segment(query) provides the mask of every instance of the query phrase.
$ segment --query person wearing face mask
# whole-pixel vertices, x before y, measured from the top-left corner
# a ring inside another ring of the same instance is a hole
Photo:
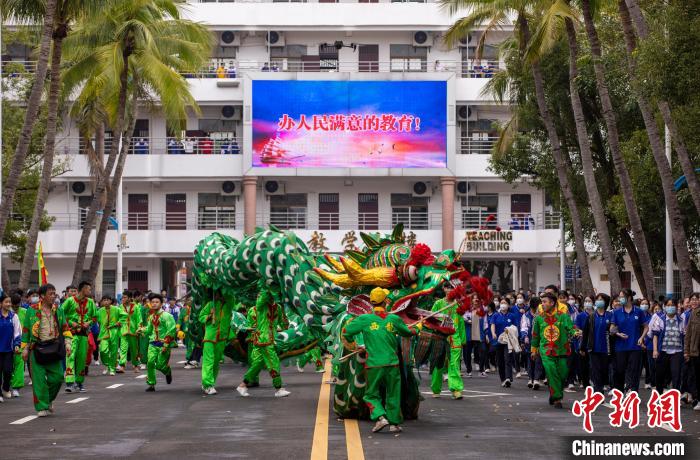
[[[658,315],[659,320],[654,322],[654,328],[652,329],[653,339],[653,356],[656,361],[656,377],[655,382],[656,388],[659,393],[663,393],[670,373],[672,388],[680,391],[681,387],[681,369],[683,361],[683,350],[684,332],[682,326],[681,320],[677,314],[677,307],[671,302],[666,305],[662,314]]]
[[[476,294],[472,294],[470,304],[472,309],[464,313],[463,317],[465,324],[465,329],[467,341],[463,347],[463,358],[466,368],[468,378],[472,373],[472,351],[473,349],[474,359],[479,365],[479,372],[482,377],[486,376],[485,371],[485,367],[487,363],[487,353],[483,352],[481,347],[485,318],[485,314],[480,297]]]
[[[684,359],[695,378],[696,386],[693,395],[693,402],[694,410],[700,411],[700,377],[700,293],[693,293],[690,298],[690,312],[687,325],[684,346]]]
[[[499,310],[491,317],[490,322],[491,336],[496,343],[496,360],[500,379],[503,387],[509,388],[512,384],[513,378],[512,369],[513,371],[513,354],[509,352],[507,343],[500,343],[499,337],[504,333],[506,328],[510,326],[518,325],[517,318],[514,314],[510,312],[510,306],[506,299],[501,299],[499,306]]]
[[[648,332],[644,337],[644,349],[642,352],[642,367],[644,371],[645,379],[645,389],[650,389],[655,379],[655,361],[653,357],[652,335]],[[653,313],[650,309],[650,302],[646,299],[642,299],[640,302],[639,309],[643,312],[646,319],[649,324],[649,328],[651,328],[651,322],[653,317]]]
[[[37,292],[29,290],[28,293],[27,297],[28,299],[27,304],[27,308],[32,308],[37,309],[39,305],[40,299],[40,298]]]
[[[610,301],[609,296],[601,293],[596,296],[594,302],[595,312],[588,317],[583,332],[580,349],[580,354],[587,356],[590,362],[591,378],[593,385],[595,391],[602,393],[609,380],[609,360],[611,352],[610,344],[609,331],[612,320],[612,312],[606,310]]]
[[[539,304],[539,298],[533,297],[530,302],[530,306],[522,316],[520,326],[520,337],[525,350],[529,350],[532,339],[532,328],[536,314],[537,308]],[[527,357],[528,387],[534,390],[538,390],[544,377],[544,370],[542,366],[541,358],[537,355],[533,355],[529,353],[523,353]]]
[[[615,370],[614,385],[619,391],[638,391],[641,369],[642,348],[644,337],[648,331],[648,322],[640,308],[634,306],[633,301],[634,292],[626,288],[619,293],[618,300],[621,307],[613,312],[612,321],[612,332],[615,338],[615,360],[616,366]]]
[[[590,365],[588,356],[582,346],[582,341],[579,337],[572,340],[572,348],[574,348],[576,359],[576,372],[579,377],[580,388],[584,388],[590,385]],[[583,311],[578,313],[574,321],[574,325],[577,330],[584,331],[590,318],[594,313],[594,305],[593,296],[586,296],[583,302]],[[574,383],[570,379],[570,385]],[[583,349],[584,353],[580,353]]]

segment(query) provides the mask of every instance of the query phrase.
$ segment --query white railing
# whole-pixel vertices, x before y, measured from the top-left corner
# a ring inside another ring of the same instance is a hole
[[[403,223],[405,228],[411,230],[428,230],[442,228],[442,219],[440,213],[415,212],[375,213],[320,213],[312,215],[310,212],[270,212],[257,214],[257,225],[264,225],[272,224],[281,229],[346,230],[356,229],[363,230],[376,230],[393,228],[397,223]]]
[[[161,138],[145,137],[134,137],[130,143],[129,154],[197,154],[201,155],[224,154],[238,155],[242,153],[242,137],[226,137],[222,138],[206,137]],[[88,140],[82,138],[66,137],[57,140],[57,151],[67,155],[72,154],[84,154]],[[114,139],[109,138],[105,140],[104,152],[108,153]]]
[[[497,228],[504,230],[531,230],[558,229],[560,213],[556,212],[534,213],[513,213],[504,216],[495,211],[477,210],[462,210],[456,217],[456,224],[458,229],[473,230],[477,230],[481,229],[494,230]]]
[[[476,138],[472,137],[460,137],[459,142],[460,146],[459,153],[464,154],[490,154],[494,146],[498,140],[499,137],[491,136],[489,137],[480,137]]]
[[[147,230],[205,230],[236,229],[242,227],[243,217],[236,214],[235,209],[219,209],[202,211],[195,213],[178,212],[162,213],[149,213],[125,212],[123,218],[124,231]],[[48,216],[52,221],[50,230],[78,230],[84,227],[87,210],[83,210],[73,213],[56,213]],[[110,224],[110,230],[115,228]]]

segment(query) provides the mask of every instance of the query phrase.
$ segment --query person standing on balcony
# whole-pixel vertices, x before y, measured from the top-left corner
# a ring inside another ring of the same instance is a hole
[[[237,77],[235,65],[233,61],[229,61],[226,71],[228,79],[229,78],[235,78]]]
[[[222,359],[224,350],[229,340],[229,336],[233,309],[235,304],[232,300],[226,301],[221,292],[215,290],[214,299],[206,304],[199,313],[199,321],[205,325],[203,345],[202,372],[202,389],[206,395],[214,395],[217,393],[215,386],[219,371],[220,363]]]
[[[185,154],[194,154],[195,144],[194,140],[191,138],[187,138],[182,142],[183,146],[183,149]]]
[[[140,357],[139,346],[139,339],[140,329],[142,325],[142,316],[141,312],[142,306],[134,301],[133,295],[132,291],[124,290],[122,298],[122,317],[119,319],[122,325],[120,334],[121,336],[119,359],[119,365],[116,372],[124,373],[128,357],[130,359],[135,373],[139,372]]]
[[[73,338],[73,346],[66,360],[66,370],[65,375],[66,387],[65,391],[69,393],[75,391],[85,392],[87,390],[83,387],[88,347],[88,334],[93,323],[97,322],[97,310],[94,301],[91,297],[92,293],[92,283],[83,280],[78,287],[78,293],[74,296],[70,297],[63,303],[62,308],[71,330]]]
[[[218,67],[216,69],[216,78],[221,79],[227,78],[226,77],[227,73],[222,63],[219,63]]]

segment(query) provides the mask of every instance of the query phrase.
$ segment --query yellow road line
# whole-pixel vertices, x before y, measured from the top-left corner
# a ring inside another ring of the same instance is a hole
[[[346,436],[347,456],[348,460],[364,460],[364,456],[358,421],[355,419],[345,419],[344,423]]]
[[[325,382],[331,378],[331,363],[330,359],[326,359],[324,369],[317,408],[316,419],[310,460],[327,460],[328,450],[329,407],[330,401],[330,393],[331,385]]]

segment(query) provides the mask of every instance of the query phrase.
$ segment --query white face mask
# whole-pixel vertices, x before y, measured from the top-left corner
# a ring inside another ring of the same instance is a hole
[[[504,312],[508,310],[508,304],[500,304],[500,311]]]
[[[40,299],[39,296],[33,296],[30,298],[30,302],[33,304],[35,304],[39,303]]]
[[[520,298],[518,298],[517,300],[516,298],[516,302],[519,306],[520,305],[524,304],[524,299]]]

